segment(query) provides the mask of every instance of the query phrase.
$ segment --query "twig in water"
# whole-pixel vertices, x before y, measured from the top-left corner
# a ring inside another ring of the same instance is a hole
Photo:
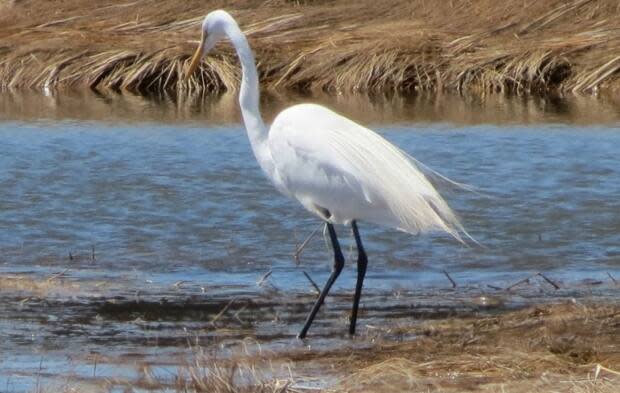
[[[535,278],[533,277],[539,276],[545,280],[548,283],[553,286],[556,290],[560,289],[560,286],[540,272],[537,273],[519,281],[506,288],[506,290],[510,290],[519,285],[525,283],[529,283],[530,279]]]
[[[547,282],[551,285],[557,290],[560,289],[560,286],[553,281],[551,280],[543,274],[539,272],[537,275],[538,275],[544,279]]]
[[[60,272],[54,274],[47,279],[48,282],[53,280],[64,275],[69,269],[67,268]]]
[[[618,285],[618,282],[608,271],[607,274],[614,284],[614,285]]]
[[[256,285],[260,287],[261,286],[262,286],[267,278],[272,274],[272,270],[269,270],[268,272],[262,275],[260,279],[256,282]]]
[[[216,316],[211,320],[211,324],[214,325],[217,320],[219,320],[230,307],[232,304],[237,298],[235,297],[230,300]]]
[[[596,367],[595,371],[594,380],[598,380],[597,379],[601,371],[605,371],[612,374],[620,376],[620,372],[615,370],[610,369],[605,367],[600,364],[597,364]]]
[[[525,283],[529,283],[529,280],[537,275],[538,274],[533,274],[535,275],[530,276],[515,283],[506,288],[506,290],[510,290],[517,286],[522,284]]]
[[[36,387],[35,391],[38,392],[40,392],[40,378],[42,370],[42,365],[43,359],[41,356],[40,360],[39,367],[37,374],[36,383]]]
[[[91,252],[91,260],[94,261],[96,260],[95,253],[95,247],[93,244],[91,247],[92,254]]]
[[[322,222],[321,225],[314,230],[302,243],[299,247],[297,247],[293,255],[293,257],[295,260],[296,264],[300,264],[300,257],[303,250],[312,239],[314,237],[324,224]]]
[[[452,278],[446,270],[441,270],[451,283],[452,284],[452,288],[457,288],[457,284]]]
[[[320,289],[313,279],[311,278],[307,272],[303,271],[302,271],[303,273],[315,290],[317,294],[320,294]]]
[[[243,324],[245,323],[239,316],[239,314],[247,309],[248,305],[249,304],[246,304],[236,312],[234,312],[236,313],[232,316],[236,319],[241,323]]]
[[[189,281],[186,280],[180,280],[176,282],[173,285],[174,288],[178,289],[185,283]]]
[[[495,290],[502,290],[503,288],[493,285],[489,284],[487,284],[487,288],[488,287]]]

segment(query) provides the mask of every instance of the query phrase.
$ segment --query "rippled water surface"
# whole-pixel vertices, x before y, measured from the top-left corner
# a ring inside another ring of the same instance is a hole
[[[184,282],[204,288],[235,285],[252,291],[262,274],[272,271],[269,281],[282,293],[301,293],[310,288],[302,269],[321,284],[329,274],[331,257],[320,234],[309,243],[297,265],[292,256],[295,248],[321,224],[296,203],[278,194],[258,170],[242,125],[238,123],[234,100],[225,98],[183,103],[122,97],[34,97],[8,95],[0,100],[0,251],[0,270],[5,274],[26,273],[38,278],[64,272],[76,281],[91,279],[117,282],[110,287],[120,293],[153,292]],[[438,187],[461,217],[465,227],[484,247],[465,247],[444,235],[415,236],[360,223],[370,262],[366,285],[368,292],[446,287],[445,269],[460,284],[506,283],[540,271],[562,282],[576,282],[585,278],[607,280],[608,274],[620,276],[620,133],[617,106],[591,99],[585,101],[502,98],[483,102],[456,97],[379,100],[322,97],[322,101],[364,123],[429,166],[452,179],[478,188],[477,193]],[[355,284],[354,251],[348,252],[348,266],[335,289],[349,291]],[[13,332],[14,344],[24,337],[18,322],[3,320],[1,330]],[[265,105],[268,118],[288,100],[278,96]],[[20,361],[33,366],[39,358],[15,358],[15,362],[0,367],[12,371]],[[347,251],[352,242],[348,228],[337,228]],[[19,354],[20,345],[3,343],[6,351]]]
[[[293,277],[284,281],[296,286],[297,268],[291,257],[295,247],[320,224],[296,203],[276,193],[259,171],[241,124],[206,120],[151,123],[152,107],[141,122],[73,120],[7,120],[0,123],[0,242],[3,268],[31,269],[46,266],[117,273],[136,270],[177,276],[207,274],[210,280],[241,280],[230,275],[269,270]],[[481,194],[446,190],[446,197],[462,218],[464,225],[486,248],[466,248],[443,236],[414,237],[383,228],[361,225],[371,258],[369,285],[384,285],[372,275],[402,277],[401,270],[407,272],[407,283],[429,280],[441,268],[475,281],[480,274],[540,270],[569,275],[583,271],[616,269],[620,260],[620,133],[617,123],[581,125],[543,122],[531,124],[455,124],[415,120],[416,105],[410,105],[411,120],[402,120],[407,111],[402,109],[397,123],[370,121],[373,128],[423,162],[451,178],[478,188]],[[301,258],[304,268],[321,272],[328,271],[328,254],[318,236]],[[348,241],[351,233],[342,227],[340,234]]]

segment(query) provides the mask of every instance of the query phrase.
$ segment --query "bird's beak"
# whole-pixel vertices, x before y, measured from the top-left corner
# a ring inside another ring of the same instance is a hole
[[[185,76],[184,80],[186,83],[200,63],[204,53],[204,46],[206,38],[204,33],[203,34],[199,45],[196,51],[193,56],[190,64]]]

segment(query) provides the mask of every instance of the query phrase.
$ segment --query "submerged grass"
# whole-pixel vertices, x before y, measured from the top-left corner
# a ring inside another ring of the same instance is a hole
[[[65,282],[62,278],[64,271],[55,274],[46,279],[41,279],[31,278],[25,275],[7,275],[0,277],[0,293],[19,293],[27,295],[23,301],[28,301],[30,296],[37,297],[45,297],[54,294],[69,294],[78,292],[80,288],[78,284]]]
[[[579,92],[595,92],[599,89],[617,90],[620,85],[620,4],[614,0],[567,0],[500,2],[489,0],[431,2],[427,0],[401,0],[346,2],[268,0],[196,1],[179,2],[148,0],[118,2],[111,0],[66,0],[55,2],[53,8],[46,2],[24,0],[0,2],[0,88],[41,88],[86,86],[144,93],[164,90],[177,92],[230,91],[238,87],[239,71],[234,54],[228,45],[219,46],[215,54],[202,64],[200,71],[186,83],[182,81],[183,70],[197,43],[201,19],[211,9],[226,7],[238,19],[257,55],[262,82],[269,88],[335,91],[385,91],[470,90],[482,93],[498,91],[522,92],[556,90]]]

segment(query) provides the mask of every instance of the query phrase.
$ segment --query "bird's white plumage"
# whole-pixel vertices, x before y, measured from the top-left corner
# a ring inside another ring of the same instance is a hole
[[[327,221],[338,224],[359,220],[395,228],[415,234],[427,231],[445,231],[462,242],[459,232],[467,234],[450,208],[417,165],[415,160],[378,134],[320,105],[304,104],[291,107],[278,114],[269,130],[260,117],[258,79],[253,55],[245,37],[232,17],[223,10],[210,12],[203,22],[203,34],[201,44],[190,66],[190,74],[203,52],[208,52],[221,37],[228,37],[235,47],[242,66],[242,80],[240,94],[240,104],[249,139],[260,167],[281,192],[300,201],[305,208]]]
[[[277,188],[300,201],[308,210],[333,223],[347,223],[354,219],[396,228],[411,233],[439,230],[446,231],[460,240],[459,232],[462,228],[454,214],[426,177],[405,153],[378,134],[320,105],[302,104],[287,108],[277,116],[269,131],[268,146],[274,165],[273,181]],[[325,217],[325,208],[332,216]]]

